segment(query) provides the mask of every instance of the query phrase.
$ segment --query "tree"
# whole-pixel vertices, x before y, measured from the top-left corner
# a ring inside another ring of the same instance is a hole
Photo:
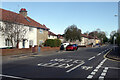
[[[78,40],[81,41],[81,30],[76,27],[78,26],[74,25],[70,25],[72,26],[67,27],[64,32],[64,36],[67,41],[71,40],[69,41],[71,42]]]
[[[24,41],[22,40],[27,40],[26,35],[26,34],[28,30],[29,29],[25,28],[23,24],[19,24],[10,22],[3,22],[2,24],[1,22],[0,29],[0,30],[2,34],[3,37],[4,35],[5,39],[11,40],[10,41],[12,45],[12,48],[15,44],[17,46],[14,46],[18,48],[19,46],[18,47],[19,42]]]
[[[119,34],[118,32],[116,41],[118,46],[120,46],[120,32]]]
[[[100,30],[101,29],[96,29],[96,30],[89,33],[90,36],[91,34],[91,36],[99,38],[103,43],[108,42],[108,38],[106,37],[106,33],[105,32]]]
[[[112,45],[114,41],[114,37],[117,37],[117,32],[116,31],[112,31],[110,34],[110,41]]]
[[[83,34],[88,35],[89,33],[89,31],[87,31]]]

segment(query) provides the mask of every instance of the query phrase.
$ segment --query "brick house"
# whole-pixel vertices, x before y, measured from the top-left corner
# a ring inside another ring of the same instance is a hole
[[[0,8],[0,12],[3,12],[1,13],[0,14],[1,15],[3,16],[0,17],[0,21],[1,25],[4,25],[5,22],[7,22],[11,23],[15,25],[22,26],[28,30],[28,31],[25,36],[26,36],[26,39],[28,40],[24,40],[20,42],[19,43],[19,48],[29,48],[31,46],[40,45],[42,41],[43,43],[48,37],[48,32],[49,28],[48,28],[44,25],[41,24],[29,17],[28,17],[26,9],[22,8],[23,9],[20,9],[19,13],[11,12],[13,11],[5,10]],[[11,47],[11,44],[9,40],[6,40],[6,37],[1,35],[0,36],[0,48]],[[12,45],[15,47],[16,45],[17,44]]]

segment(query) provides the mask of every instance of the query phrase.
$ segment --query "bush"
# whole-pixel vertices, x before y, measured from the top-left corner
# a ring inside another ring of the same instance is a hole
[[[58,39],[47,39],[44,44],[45,44],[45,46],[55,47],[59,47],[61,45],[61,41]]]

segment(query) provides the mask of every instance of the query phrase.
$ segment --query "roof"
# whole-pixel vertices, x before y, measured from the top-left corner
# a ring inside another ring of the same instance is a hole
[[[56,34],[52,33],[54,32],[48,31],[48,35],[51,35],[56,36]]]
[[[33,27],[40,28],[48,30],[50,29],[46,27],[46,26],[39,23],[31,18],[27,16],[27,18],[26,18],[22,15],[11,11],[2,9],[0,7],[0,12],[3,12],[1,13],[0,14],[1,15],[2,14],[2,15],[1,17],[0,15],[0,20],[4,21],[9,22],[20,24],[23,24],[27,26],[32,26]]]
[[[95,37],[88,35],[88,36],[84,34],[81,34],[81,36],[89,39],[97,39],[99,38]]]
[[[59,34],[57,35],[58,39],[63,39],[63,35],[61,34]]]
[[[81,34],[82,37],[88,38],[88,36],[84,34]]]

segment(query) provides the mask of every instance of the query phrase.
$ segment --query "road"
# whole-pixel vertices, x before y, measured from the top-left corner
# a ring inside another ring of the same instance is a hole
[[[30,57],[26,59],[13,61],[12,62],[4,63],[3,62],[2,69],[3,71],[1,75],[3,80],[10,79],[31,79],[29,80],[35,79],[52,78],[54,78],[58,80],[58,78],[61,79],[65,78],[71,80],[75,79],[84,80],[90,80],[97,79],[104,80],[102,79],[108,80],[112,79],[116,80],[120,80],[120,62],[108,60],[108,59],[103,56],[111,51],[110,50],[114,47],[110,46],[106,46],[95,48],[80,48],[76,51],[71,51],[55,52],[57,53],[53,55],[43,56]]]

